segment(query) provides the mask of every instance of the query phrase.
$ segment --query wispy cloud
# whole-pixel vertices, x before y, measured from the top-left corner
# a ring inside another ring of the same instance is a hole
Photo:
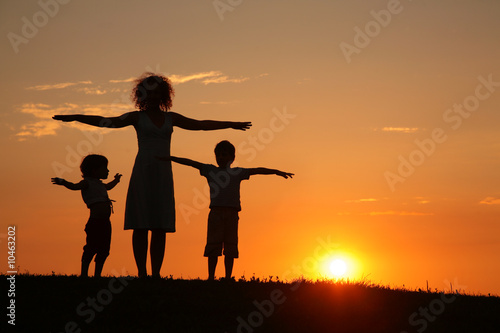
[[[346,203],[356,203],[373,202],[377,202],[378,200],[379,199],[371,198],[362,198],[364,199],[359,199],[347,200],[343,201]]]
[[[20,111],[22,113],[34,115],[33,116],[38,119],[51,119],[53,115],[58,114],[64,114],[74,110],[78,107],[78,105],[69,103],[65,103],[57,107],[53,107],[49,105],[40,103],[26,103],[21,106]]]
[[[219,71],[210,71],[208,72],[203,72],[186,75],[178,75],[174,74],[169,76],[170,80],[175,84],[185,83],[190,81],[201,80],[202,83],[206,85],[213,83],[240,83],[250,79],[246,77],[240,78],[231,78]]]
[[[220,71],[208,71],[204,72],[201,72],[184,75],[185,74],[163,74],[170,79],[173,84],[179,84],[186,83],[192,81],[201,81],[205,84],[214,83],[223,83],[230,82],[237,83],[242,82],[249,79],[247,78],[230,78],[226,75],[225,75]],[[134,77],[129,77],[131,78],[121,79],[109,80],[109,83],[127,83],[135,81],[138,78]],[[269,74],[263,74],[258,77],[264,76]]]
[[[480,204],[491,205],[498,205],[500,204],[500,200],[499,198],[491,197],[486,197],[486,198],[482,200],[479,202]]]
[[[422,197],[415,197],[415,200],[417,200],[417,203],[420,204],[426,204],[430,203],[430,200],[426,199],[428,198]]]
[[[116,116],[128,112],[132,111],[134,108],[131,103],[104,103],[100,104],[86,104],[79,106],[79,110],[80,110],[82,114],[88,114],[99,115],[105,117]]]
[[[240,83],[248,80],[250,78],[230,78],[227,76],[218,76],[216,77],[208,78],[202,81],[202,82],[206,85],[213,83]]]
[[[64,113],[75,108],[73,104],[65,104],[57,108],[53,108],[49,105],[45,104],[26,103],[21,106],[20,111],[22,113],[33,115],[37,120],[21,126],[16,135],[19,141],[23,141],[27,139],[27,137],[39,137],[47,135],[56,135],[56,130],[60,127],[60,123],[53,120],[50,118],[55,114]]]
[[[138,78],[134,77],[132,77],[125,79],[121,79],[109,80],[109,83],[127,83],[135,81]]]
[[[388,132],[405,133],[414,133],[420,131],[421,129],[417,127],[384,127],[380,128],[373,129],[376,131]]]
[[[34,120],[17,127],[16,135],[19,140],[25,140],[29,137],[40,137],[48,135],[55,135],[57,131],[61,126],[61,123],[51,119],[53,115],[60,114],[92,114],[104,116],[113,116],[133,110],[132,104],[120,103],[98,104],[89,104],[79,105],[68,103],[61,104],[56,106],[39,103],[24,103],[17,112],[33,115]],[[95,84],[91,81],[81,81],[39,85],[28,87],[25,90],[42,91],[50,91],[50,90],[71,88],[78,93],[83,93],[87,95],[104,95],[110,93],[121,93],[125,93],[123,86],[118,85],[124,83],[129,83],[135,81],[136,77],[121,79],[113,79],[103,83]],[[232,78],[224,74],[220,71],[207,71],[183,75],[175,74],[171,75],[167,75],[175,85],[193,81],[197,81],[205,85],[221,83],[240,83],[250,79],[246,77]],[[88,130],[97,130],[98,128],[93,127],[72,122],[67,124],[67,126]],[[199,104],[219,104],[217,105],[236,103],[236,102],[227,101],[209,102],[204,101]],[[260,77],[269,75],[265,73],[258,76]]]
[[[211,71],[207,72],[203,72],[186,75],[179,75],[175,74],[168,76],[172,83],[177,84],[184,83],[195,80],[199,80],[206,79],[212,77],[216,77],[221,75],[223,74],[219,71]]]
[[[346,211],[340,212],[339,212],[335,215],[342,216],[356,215],[379,216],[431,216],[435,214],[433,213],[428,213],[409,211],[400,211],[390,210],[388,211],[376,211],[364,213],[354,213]]]
[[[207,80],[213,80],[219,77],[225,77],[221,71],[209,71],[207,72],[202,72],[184,75],[185,74],[163,74],[167,77],[175,84],[179,84],[188,82],[192,81]],[[109,83],[126,83],[133,82],[138,78],[134,77],[129,77],[131,78],[114,80],[109,80]]]
[[[85,85],[92,84],[92,81],[80,81],[78,82],[69,82],[52,84],[38,85],[26,88],[28,90],[42,91],[49,90],[58,89],[62,89],[73,86],[78,85]]]
[[[175,84],[180,84],[196,80],[200,81],[205,85],[213,83],[240,83],[249,80],[249,77],[231,78],[220,71],[209,71],[205,72],[202,72],[185,75],[174,74],[166,76]],[[69,82],[31,86],[26,88],[27,90],[42,91],[61,89],[83,85],[92,85],[93,81],[79,81],[75,82]],[[80,88],[76,91],[83,92],[86,94],[101,95],[111,92],[115,92],[117,89],[111,89],[103,88],[102,85],[97,85],[93,86]],[[135,81],[137,77],[130,77],[123,79],[111,79],[106,83],[110,84],[129,83]],[[258,76],[260,77],[269,75],[265,73]]]
[[[107,93],[108,91],[105,89],[100,88],[102,87],[84,87],[77,90],[83,92],[88,95],[103,95]]]
[[[198,104],[207,105],[225,105],[237,103],[238,102],[224,101],[220,101],[212,102],[206,101],[202,101]]]
[[[397,216],[427,216],[434,215],[434,213],[411,212],[409,211],[397,211],[389,210],[391,211],[387,211],[373,212],[365,213],[365,215],[376,216],[386,215]]]
[[[49,135],[55,135],[58,128],[60,128],[60,124],[52,120],[42,120],[44,121],[39,121],[27,124],[26,125],[22,125],[19,131],[16,135],[19,141],[25,141],[29,137],[39,137]]]
[[[15,134],[19,141],[23,141],[30,137],[40,137],[50,135],[56,135],[58,130],[62,127],[60,121],[53,120],[51,116],[58,114],[83,114],[107,116],[113,116],[127,112],[132,109],[132,105],[123,103],[95,104],[88,104],[80,105],[69,103],[65,103],[58,106],[53,106],[45,104],[40,104],[28,103],[22,105],[19,111],[26,114],[30,114],[35,117],[35,121],[22,125]],[[96,130],[104,130],[99,128],[73,122],[65,124],[67,126],[72,127],[87,131]]]

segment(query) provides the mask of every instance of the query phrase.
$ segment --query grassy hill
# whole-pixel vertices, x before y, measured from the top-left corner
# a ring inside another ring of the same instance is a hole
[[[500,298],[496,297],[395,290],[366,283],[345,283],[297,281],[293,283],[270,281],[210,282],[199,280],[147,279],[133,279],[128,277],[93,279],[84,279],[74,276],[45,276],[23,275],[16,276],[15,285],[10,285],[6,275],[1,276],[4,295],[10,289],[15,288],[15,297],[7,297],[15,300],[15,326],[7,324],[8,316],[3,315],[2,332],[149,332],[236,332],[240,333],[263,332],[398,332],[482,332],[500,332]]]

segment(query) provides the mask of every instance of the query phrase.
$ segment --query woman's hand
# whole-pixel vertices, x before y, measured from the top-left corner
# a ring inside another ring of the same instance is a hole
[[[75,119],[74,115],[54,115],[51,119],[63,121],[64,122],[68,122],[75,121]]]

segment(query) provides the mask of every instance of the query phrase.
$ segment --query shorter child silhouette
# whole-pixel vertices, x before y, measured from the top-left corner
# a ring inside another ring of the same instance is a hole
[[[240,184],[242,180],[249,179],[250,176],[258,174],[273,174],[292,179],[293,174],[273,169],[263,168],[248,168],[230,167],[235,158],[235,147],[228,141],[221,141],[216,146],[214,151],[218,166],[197,162],[189,159],[176,157],[159,157],[159,159],[166,160],[193,167],[199,170],[201,175],[207,178],[210,189],[210,212],[208,217],[207,242],[205,247],[204,256],[208,258],[208,266],[209,280],[214,280],[218,257],[222,255],[222,249],[224,249],[225,279],[231,279],[234,259],[239,257],[238,246],[238,213],[241,209],[240,198]]]
[[[107,192],[116,186],[119,182],[122,175],[118,173],[114,176],[114,180],[106,184],[102,183],[101,179],[107,179],[109,174],[107,158],[101,155],[92,154],[85,157],[82,161],[80,167],[83,179],[78,183],[72,183],[60,178],[51,178],[53,184],[64,186],[71,190],[81,190],[81,194],[83,199],[90,211],[90,217],[85,227],[86,237],[86,244],[83,249],[81,269],[81,277],[88,277],[88,269],[93,257],[95,256],[95,277],[100,277],[104,263],[109,254],[111,238],[111,229],[110,216],[112,212],[112,200],[109,199]]]

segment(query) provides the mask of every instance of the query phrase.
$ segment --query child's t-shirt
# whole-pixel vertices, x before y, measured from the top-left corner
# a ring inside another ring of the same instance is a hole
[[[242,180],[249,179],[250,175],[250,169],[235,167],[237,168],[221,168],[217,166],[209,164],[204,164],[200,170],[200,174],[205,177],[206,177],[210,188],[210,208],[217,207],[226,207],[235,208],[239,211],[241,210],[240,195],[240,184]]]
[[[108,196],[108,193],[104,185],[101,180],[95,178],[89,177],[84,178],[88,183],[88,188],[81,191],[82,198],[89,209],[91,205],[98,202],[111,202]]]

